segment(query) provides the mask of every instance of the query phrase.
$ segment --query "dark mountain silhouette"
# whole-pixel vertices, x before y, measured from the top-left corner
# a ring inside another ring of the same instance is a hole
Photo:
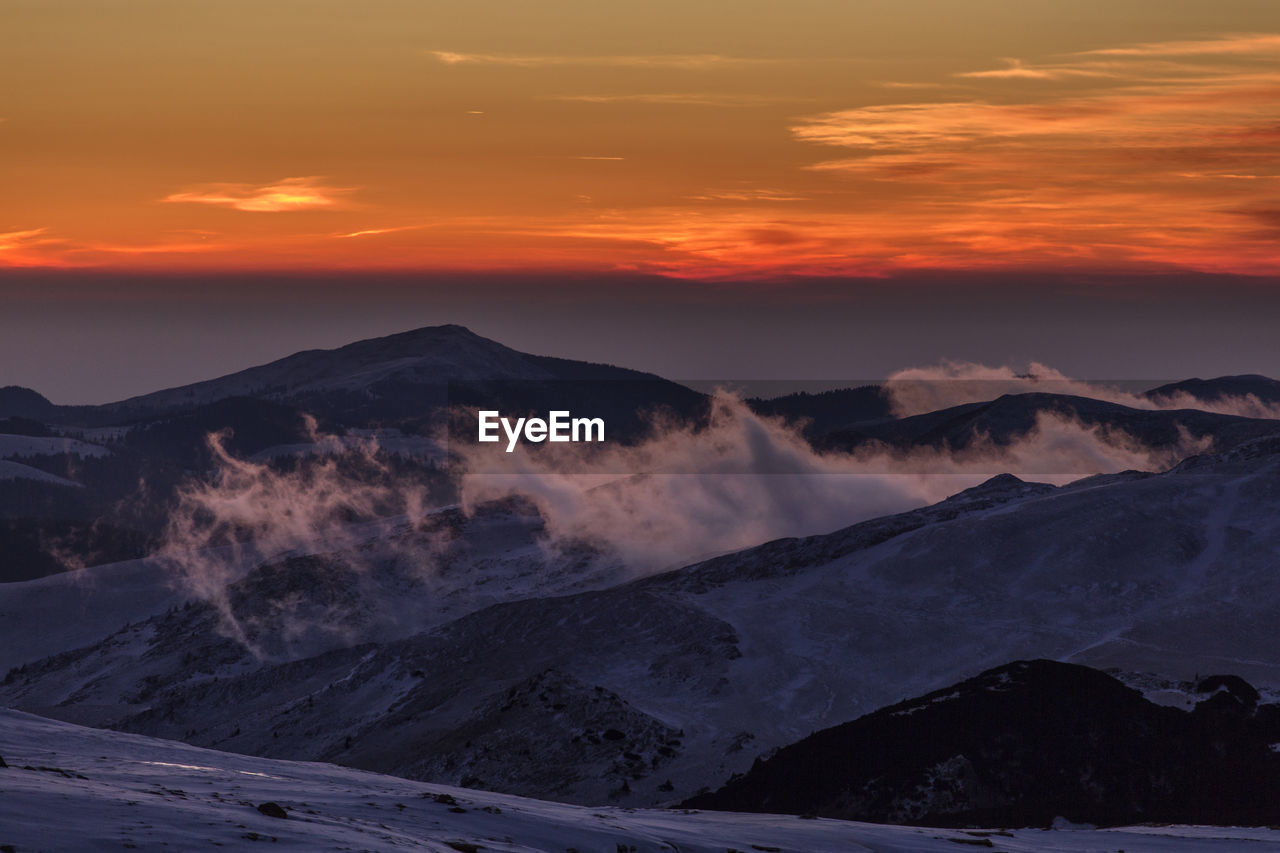
[[[329,350],[309,350],[219,378],[168,389],[101,406],[54,407],[43,416],[61,423],[88,426],[136,423],[191,410],[230,398],[250,398],[280,403],[347,426],[384,426],[420,431],[436,424],[444,407],[453,403],[493,405],[511,409],[532,406],[545,412],[549,403],[567,407],[577,404],[584,414],[594,400],[592,416],[613,417],[619,429],[631,435],[638,427],[637,410],[665,407],[685,417],[705,409],[705,396],[652,374],[605,365],[521,353],[457,325],[442,325],[366,340]]]
[[[811,439],[861,422],[891,419],[890,403],[881,386],[867,385],[858,387],[833,390],[817,393],[800,392],[768,399],[753,398],[747,401],[751,409],[759,415],[783,418],[789,422],[805,423],[804,434]]]
[[[56,408],[50,401],[34,390],[18,386],[0,387],[0,418],[15,417],[29,418],[38,420],[50,417]]]
[[[1221,676],[1199,683],[1206,697],[1190,712],[1155,705],[1107,674],[1086,667],[1040,659],[1007,664],[960,683],[818,732],[777,752],[719,790],[684,802],[688,808],[809,814],[842,819],[947,826],[1048,826],[1056,817],[1102,825],[1154,822],[1261,825],[1280,821],[1280,757],[1269,746],[1280,739],[1280,705],[1257,706],[1258,693],[1238,677]]]

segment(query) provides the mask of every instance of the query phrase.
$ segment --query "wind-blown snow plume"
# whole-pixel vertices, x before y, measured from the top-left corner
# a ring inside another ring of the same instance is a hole
[[[1180,448],[1148,448],[1125,433],[1042,412],[1029,432],[1008,444],[998,444],[981,435],[962,450],[929,447],[901,451],[874,444],[848,453],[817,453],[791,425],[756,414],[734,396],[718,394],[708,427],[666,427],[638,446],[583,449],[585,445],[559,445],[556,454],[469,454],[462,488],[465,506],[516,493],[529,495],[544,516],[552,541],[589,540],[621,553],[637,572],[670,567],[704,556],[748,547],[775,538],[826,532],[861,520],[929,504],[1003,472],[1059,484],[1093,474],[1133,469],[1159,470],[1206,446],[1186,440]]]
[[[1037,392],[1087,397],[1139,409],[1154,410],[1192,409],[1245,417],[1280,419],[1280,404],[1263,401],[1253,394],[1202,399],[1184,391],[1156,396],[1150,396],[1111,384],[1074,379],[1047,365],[1032,361],[1025,372],[1006,366],[993,367],[975,363],[948,361],[933,366],[903,369],[890,375],[885,384],[894,414],[901,418],[954,406],[991,400],[1003,395]]]
[[[222,616],[223,627],[231,637],[258,652],[252,633],[262,625],[247,625],[232,603],[228,587],[258,565],[296,555],[338,553],[343,571],[362,572],[375,560],[393,556],[398,541],[388,533],[406,528],[422,517],[427,500],[421,484],[393,476],[377,457],[378,445],[375,439],[354,442],[317,434],[314,421],[307,421],[311,439],[323,452],[288,470],[278,470],[268,463],[235,458],[224,446],[226,435],[220,432],[207,438],[216,465],[211,478],[190,482],[180,489],[157,556],[173,567],[175,580],[215,606]],[[271,627],[286,639],[314,632],[316,628],[341,633],[341,620],[325,621],[323,613],[301,616],[302,602],[297,598],[272,603]]]
[[[600,565],[623,563],[632,576],[677,567],[709,555],[743,549],[775,538],[823,533],[867,519],[930,504],[1002,473],[1059,484],[1094,474],[1132,469],[1158,470],[1208,446],[1187,436],[1175,447],[1149,447],[1123,431],[1044,411],[1025,434],[998,441],[978,434],[962,448],[926,446],[901,449],[873,443],[848,451],[815,451],[796,425],[756,414],[736,396],[715,394],[708,423],[701,425],[655,421],[649,438],[637,444],[543,444],[534,453],[455,440],[464,511],[472,513],[484,503],[523,495],[542,515],[546,564],[585,582]],[[184,487],[169,524],[161,556],[173,564],[176,577],[220,610],[227,634],[260,654],[316,641],[341,643],[355,607],[368,610],[355,621],[367,633],[370,620],[393,620],[424,603],[432,584],[383,588],[386,566],[404,557],[418,577],[429,578],[451,536],[417,524],[428,505],[424,488],[378,463],[376,443],[312,436],[330,455],[313,456],[285,469],[232,456],[216,434],[209,439],[216,467],[211,479]],[[274,576],[257,572],[249,595],[237,584],[252,568],[310,554],[309,561]],[[567,578],[547,576],[532,582],[536,588],[563,588]],[[266,597],[266,610],[248,604]]]

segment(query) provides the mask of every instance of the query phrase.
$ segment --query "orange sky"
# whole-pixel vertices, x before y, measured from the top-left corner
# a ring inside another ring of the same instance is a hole
[[[329,269],[622,270],[716,278],[874,274],[921,268],[1163,271],[1173,269],[1272,275],[1280,266],[1280,18],[1274,0],[1051,2],[992,0],[859,0],[624,2],[399,0],[192,0],[6,0],[0,11],[0,266],[76,266],[150,270]]]

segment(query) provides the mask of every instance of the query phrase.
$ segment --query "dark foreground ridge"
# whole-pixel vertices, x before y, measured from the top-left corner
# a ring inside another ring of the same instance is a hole
[[[1046,826],[1060,816],[1075,822],[1116,825],[1146,822],[1230,825],[1265,825],[1280,822],[1280,756],[1271,747],[1280,740],[1280,705],[1258,705],[1258,693],[1240,678],[1219,675],[1199,682],[1204,698],[1189,712],[1157,705],[1103,672],[1076,665],[1038,660],[1010,663],[958,684],[818,732],[760,762],[717,792],[696,796],[682,804],[687,807],[733,811],[805,814],[852,820],[944,826]]]

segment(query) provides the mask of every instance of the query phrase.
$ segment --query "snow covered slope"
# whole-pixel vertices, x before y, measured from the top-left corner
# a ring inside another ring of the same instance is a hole
[[[538,564],[477,553],[465,565],[463,586],[408,590],[399,606],[440,614],[422,633],[375,636],[314,654],[255,657],[227,641],[211,611],[196,609],[153,617],[72,654],[32,662],[0,684],[0,704],[258,755],[335,761],[378,771],[578,802],[644,805],[673,802],[746,769],[757,755],[821,729],[1015,659],[1043,657],[1190,679],[1195,673],[1232,672],[1263,688],[1280,685],[1280,473],[1280,446],[1273,440],[1187,463],[1163,475],[1111,475],[1056,489],[1003,477],[929,508],[869,521],[832,534],[777,542],[620,586],[574,591],[571,564]],[[306,581],[306,562],[259,582],[259,606],[270,612],[273,589],[291,602],[298,590],[331,588]],[[334,618],[380,612],[359,595]],[[492,579],[500,596],[485,602],[485,581]],[[452,599],[460,606],[448,614],[437,609]],[[536,768],[519,749],[538,752]]]
[[[777,853],[925,853],[977,847],[1023,853],[1074,853],[1118,849],[1134,853],[1207,853],[1240,849],[1280,851],[1280,831],[1166,826],[1074,831],[925,829],[765,815],[580,807],[426,784],[327,765],[251,758],[138,736],[82,728],[0,709],[0,754],[8,766],[0,769],[0,843],[19,853],[42,850],[70,853],[122,848],[191,850],[212,847],[309,851],[390,850],[618,853],[770,851]]]
[[[27,661],[45,657],[95,643],[126,624],[148,618],[191,597],[175,589],[165,569],[156,561],[136,560],[54,575],[20,583],[0,584],[0,625],[3,631],[3,641],[0,645],[0,669],[7,669]]]
[[[36,436],[0,434],[0,458],[10,459],[40,455],[73,455],[89,457],[107,456],[111,452],[105,447],[73,438],[57,436]]]
[[[7,460],[0,460],[0,480],[15,479],[26,479],[78,488],[79,484],[67,479],[24,464]]]
[[[250,545],[239,545],[233,561],[222,548],[183,557],[192,572],[207,564],[229,572],[224,579],[239,588],[244,618],[265,631],[301,625],[306,607],[322,597],[340,572],[350,572],[335,620],[345,631],[328,644],[346,645],[407,636],[503,601],[601,587],[627,577],[621,565],[587,551],[547,553],[540,544],[541,518],[518,505],[492,505],[466,516],[455,506],[430,512],[416,527],[401,517],[334,530],[332,539],[282,553],[257,553]],[[25,663],[91,648],[115,636],[147,629],[162,620],[188,631],[191,623],[206,621],[205,641],[226,640],[204,604],[192,615],[190,604],[202,602],[192,579],[175,562],[156,557],[86,568],[19,583],[0,584],[0,674]],[[141,672],[135,659],[122,661],[136,679]],[[277,648],[274,660],[299,656]],[[293,608],[280,604],[288,595]]]

